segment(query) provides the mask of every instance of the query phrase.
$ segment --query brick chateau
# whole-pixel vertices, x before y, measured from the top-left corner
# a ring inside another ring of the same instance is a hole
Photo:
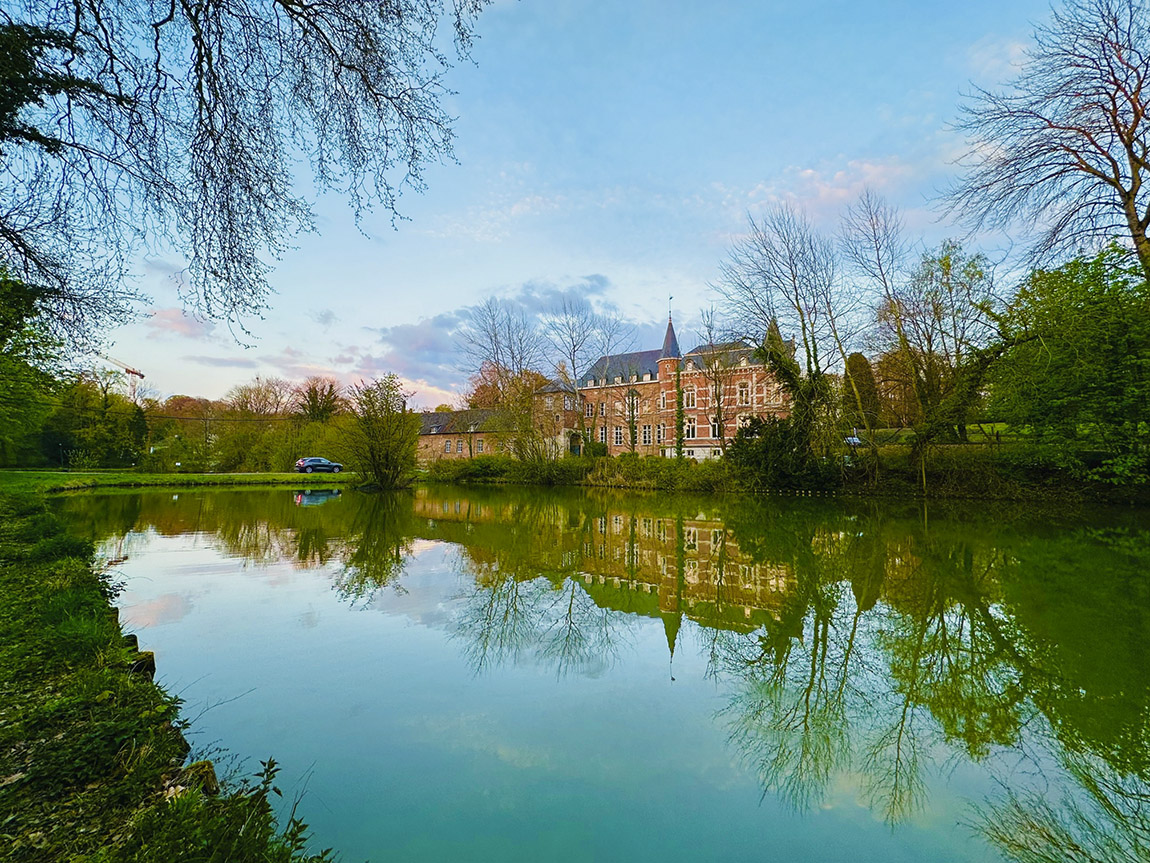
[[[537,425],[560,451],[579,451],[581,428],[590,440],[605,444],[611,456],[632,452],[642,455],[675,456],[678,397],[683,396],[683,456],[699,460],[716,457],[749,417],[786,416],[789,409],[782,389],[748,344],[740,342],[701,345],[682,355],[672,321],[669,317],[662,348],[600,357],[574,386],[552,383],[535,394]],[[489,424],[485,410],[422,414],[419,459],[465,458],[501,450],[500,434]]]

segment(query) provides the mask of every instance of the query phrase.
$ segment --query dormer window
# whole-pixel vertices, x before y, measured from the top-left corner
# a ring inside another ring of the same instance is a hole
[[[614,379],[614,383],[618,384],[622,382],[622,377],[620,376],[615,376]]]
[[[740,359],[740,366],[745,367],[747,366],[748,362],[747,358],[745,356]]]
[[[645,373],[643,376],[643,380],[646,381],[651,381],[652,379],[651,373]]]
[[[686,364],[686,371],[694,371],[695,367],[694,362],[689,360]]]
[[[638,381],[638,377],[635,373],[630,376],[629,382],[633,383]]]

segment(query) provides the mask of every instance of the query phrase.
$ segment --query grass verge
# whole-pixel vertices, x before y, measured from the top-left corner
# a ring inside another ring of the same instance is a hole
[[[149,652],[140,653],[133,637],[124,637],[110,601],[116,588],[92,569],[93,545],[71,536],[37,497],[0,495],[0,859],[15,861],[67,860],[76,863],[219,861],[321,861],[330,856],[307,854],[306,828],[294,818],[280,831],[271,806],[276,768],[269,759],[259,777],[221,794],[209,762],[184,763],[188,753],[177,700],[152,682],[155,661]]]
[[[116,488],[161,487],[177,488],[231,486],[285,486],[349,485],[358,482],[356,474],[347,471],[339,474],[261,473],[213,474],[172,473],[150,474],[114,470],[78,471],[17,470],[0,470],[0,494],[48,493],[106,487]]]

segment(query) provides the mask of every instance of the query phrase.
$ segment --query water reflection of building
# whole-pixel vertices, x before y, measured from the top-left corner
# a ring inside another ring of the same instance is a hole
[[[435,537],[462,544],[489,578],[493,564],[501,575],[524,579],[552,573],[574,579],[601,607],[653,617],[682,614],[707,627],[747,632],[778,621],[779,611],[794,588],[795,578],[791,564],[757,561],[743,551],[722,521],[701,513],[689,517],[662,515],[607,506],[597,510],[553,506],[528,512],[504,499],[497,504],[421,488],[414,498],[415,517],[424,518]],[[521,532],[509,541],[505,529],[508,525]],[[483,526],[500,527],[486,536]]]

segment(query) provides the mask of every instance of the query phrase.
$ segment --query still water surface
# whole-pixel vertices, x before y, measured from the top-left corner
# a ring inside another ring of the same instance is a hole
[[[856,501],[742,500],[435,486],[393,496],[276,491],[91,494],[59,499],[60,511],[94,537],[122,582],[121,618],[157,656],[160,683],[184,698],[194,746],[251,774],[271,754],[283,767],[280,782],[322,847],[333,846],[345,861],[645,861],[714,860],[985,861],[1011,859],[1011,840],[1063,851],[1072,840],[1102,860],[1150,859],[1150,535],[1145,512],[1048,512],[988,504],[906,505]]]

